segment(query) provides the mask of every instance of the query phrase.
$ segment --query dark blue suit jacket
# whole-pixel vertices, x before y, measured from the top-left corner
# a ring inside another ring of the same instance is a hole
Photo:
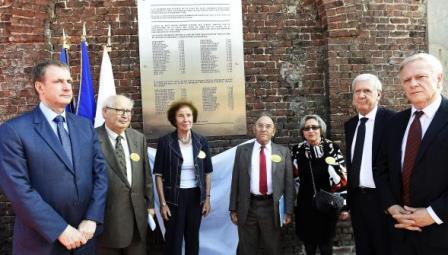
[[[165,199],[168,204],[176,206],[178,205],[181,168],[183,163],[182,155],[178,140],[177,131],[175,131],[159,138],[154,166],[154,175],[161,175],[163,179]],[[200,200],[202,204],[206,198],[205,175],[213,172],[213,168],[211,158],[211,154],[209,150],[209,145],[206,138],[192,131],[191,132],[193,151],[193,156],[195,167],[195,173],[198,179],[198,185],[200,189]],[[201,150],[205,154],[205,158],[199,158],[198,156]]]
[[[89,219],[101,224],[103,220],[104,209],[107,187],[107,178],[106,165],[99,147],[95,131],[87,119],[67,113],[66,117],[73,151],[73,167],[66,155],[55,133],[38,106],[34,110],[9,121],[0,126],[0,185],[5,195],[11,203],[16,215],[13,239],[13,254],[20,255],[34,254],[38,255],[53,254],[70,254],[57,239],[69,223],[76,228],[82,220]],[[89,241],[81,250],[93,251],[94,247]]]
[[[439,226],[435,223],[422,229],[422,232],[414,232],[403,230],[395,230],[395,237],[402,238],[405,233],[411,235],[418,242],[422,241],[428,245],[448,248],[448,100],[442,97],[442,102],[427,130],[422,140],[415,162],[411,177],[410,185],[411,207],[426,207],[431,206],[434,211],[437,215],[444,223]],[[377,188],[380,192],[384,211],[394,204],[403,205],[401,196],[402,192],[402,184],[401,149],[403,137],[408,123],[411,116],[411,110],[408,109],[397,114],[393,117],[388,125],[386,138],[384,141],[375,176]]]

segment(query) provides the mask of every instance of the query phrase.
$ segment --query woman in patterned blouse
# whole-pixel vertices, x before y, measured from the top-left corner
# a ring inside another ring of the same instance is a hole
[[[322,189],[326,191],[333,192],[342,189],[346,182],[346,174],[343,157],[338,145],[325,138],[326,126],[325,122],[317,115],[306,115],[301,119],[300,124],[301,135],[306,140],[292,148],[292,157],[296,179],[299,183],[299,190],[297,198],[297,206],[295,212],[296,233],[305,245],[306,255],[314,255],[318,246],[322,255],[332,254],[332,242],[335,235],[335,229],[339,212],[334,210],[327,213],[321,212],[314,208],[312,200],[315,193],[312,176],[313,176],[316,190]]]

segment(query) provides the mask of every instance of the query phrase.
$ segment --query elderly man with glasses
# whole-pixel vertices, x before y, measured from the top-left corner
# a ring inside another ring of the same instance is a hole
[[[142,255],[146,254],[147,219],[149,214],[154,215],[153,185],[147,150],[146,138],[143,134],[129,127],[132,115],[133,101],[122,95],[108,97],[103,107],[102,113],[106,123],[96,129],[100,142],[102,151],[105,157],[108,166],[109,186],[107,195],[103,234],[98,238],[98,254],[112,255],[117,254]]]
[[[256,254],[261,243],[263,243],[265,254],[281,254],[280,239],[280,225],[291,223],[294,201],[294,193],[291,158],[288,149],[271,141],[276,131],[273,121],[269,116],[263,115],[255,122],[254,131],[256,139],[253,143],[243,144],[237,148],[235,157],[229,206],[231,221],[238,226],[239,241],[238,248],[238,254],[243,255]],[[279,200],[284,197],[284,206],[285,217],[281,223],[279,212]]]

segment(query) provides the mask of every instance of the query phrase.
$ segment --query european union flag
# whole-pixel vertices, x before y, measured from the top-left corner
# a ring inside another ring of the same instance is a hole
[[[93,126],[95,115],[96,105],[95,103],[94,94],[91,75],[89,58],[88,55],[87,44],[85,40],[81,40],[81,79],[78,97],[77,110],[77,115],[85,117],[89,119]]]

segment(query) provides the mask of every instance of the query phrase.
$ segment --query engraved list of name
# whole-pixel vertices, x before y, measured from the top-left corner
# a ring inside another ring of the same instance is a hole
[[[199,111],[199,119],[194,128],[204,135],[233,135],[246,133],[244,70],[241,3],[233,0],[222,1],[212,0],[205,1],[155,0],[140,0],[138,4],[140,60],[142,83],[142,89],[144,128],[145,134],[152,139],[169,132],[170,126],[166,118],[166,110],[173,101],[183,99],[193,102]]]

